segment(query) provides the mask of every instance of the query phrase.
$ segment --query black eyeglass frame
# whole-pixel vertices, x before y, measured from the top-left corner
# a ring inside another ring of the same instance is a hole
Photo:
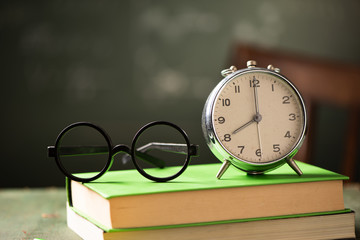
[[[164,182],[172,180],[176,178],[182,174],[186,169],[190,162],[192,156],[196,156],[198,146],[190,143],[190,141],[185,131],[177,125],[170,122],[164,121],[155,121],[147,124],[138,130],[134,137],[132,141],[131,148],[124,144],[120,144],[113,146],[110,136],[102,128],[97,125],[93,124],[89,122],[78,122],[71,124],[62,130],[56,139],[55,146],[48,146],[48,157],[54,157],[57,165],[63,174],[68,178],[72,180],[85,183],[93,181],[99,178],[105,174],[111,167],[113,163],[115,155],[122,152],[129,154],[135,167],[140,174],[146,178],[158,182]],[[143,132],[149,128],[156,125],[166,125],[175,128],[184,138],[186,143],[187,149],[187,154],[186,158],[182,167],[178,172],[171,176],[162,178],[156,177],[149,174],[144,171],[139,165],[135,159],[136,150],[135,147],[138,139]],[[87,178],[81,178],[73,175],[68,172],[62,163],[60,159],[58,150],[61,144],[62,137],[72,129],[81,126],[87,126],[93,128],[99,132],[105,138],[109,151],[107,161],[105,165],[101,171],[93,177]]]

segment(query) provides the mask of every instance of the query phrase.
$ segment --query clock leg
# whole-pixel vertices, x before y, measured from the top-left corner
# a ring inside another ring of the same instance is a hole
[[[216,176],[219,180],[231,164],[230,161],[226,160],[225,159],[221,167]]]
[[[302,172],[293,159],[291,158],[292,159],[288,159],[287,162],[290,167],[300,176],[303,174]]]

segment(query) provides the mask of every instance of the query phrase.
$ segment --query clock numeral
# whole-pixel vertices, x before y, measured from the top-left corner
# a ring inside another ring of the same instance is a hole
[[[275,90],[275,86],[273,85],[277,82],[275,80],[271,87],[273,93]]]
[[[240,93],[240,85],[236,85],[234,86],[235,90],[235,93]]]
[[[223,117],[219,117],[217,120],[219,124],[221,124],[225,123],[225,118]]]
[[[280,152],[280,144],[273,144],[273,152]]]
[[[290,104],[290,98],[293,96],[292,95],[288,96],[283,96],[282,100],[283,98],[283,102],[281,103],[286,104]]]
[[[240,154],[242,154],[245,147],[246,146],[238,146],[238,147],[240,150]]]
[[[250,84],[250,87],[260,87],[260,83],[258,79],[254,78],[256,77],[254,75],[253,80],[249,80]]]
[[[261,154],[261,149],[257,149],[255,152],[256,156],[261,157],[262,153]]]
[[[231,140],[231,135],[229,134],[225,134],[224,137],[224,141],[226,142],[230,142]]]
[[[227,99],[220,99],[222,102],[222,106],[230,106],[230,99],[226,98]]]
[[[290,113],[289,116],[290,117],[289,120],[291,121],[295,121],[296,119],[296,114],[292,113]]]
[[[291,138],[291,136],[290,131],[287,131],[284,137],[287,138]]]

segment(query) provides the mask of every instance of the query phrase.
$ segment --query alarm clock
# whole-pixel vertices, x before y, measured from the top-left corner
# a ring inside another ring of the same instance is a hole
[[[239,70],[233,66],[220,72],[224,77],[211,92],[205,104],[202,116],[202,128],[206,142],[213,154],[223,163],[217,175],[219,180],[230,165],[250,174],[261,174],[274,169],[286,163],[300,176],[302,172],[293,159],[304,141],[306,131],[307,119],[305,105],[301,94],[290,80],[280,73],[280,69],[270,65],[265,68],[257,67],[255,60],[248,60],[246,68]]]

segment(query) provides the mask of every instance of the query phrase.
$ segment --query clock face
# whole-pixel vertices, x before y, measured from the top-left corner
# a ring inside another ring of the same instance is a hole
[[[250,163],[263,164],[273,162],[282,159],[292,152],[299,142],[304,133],[305,120],[303,104],[296,90],[285,80],[279,76],[270,72],[252,70],[254,71],[245,72],[231,79],[220,89],[215,100],[212,113],[212,121],[215,134],[222,147],[231,155],[237,159]]]

